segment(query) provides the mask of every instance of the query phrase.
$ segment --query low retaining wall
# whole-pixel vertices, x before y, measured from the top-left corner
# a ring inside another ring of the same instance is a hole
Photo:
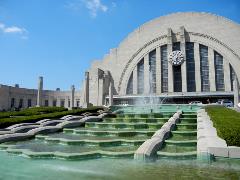
[[[137,150],[134,155],[134,159],[146,161],[150,160],[154,160],[156,157],[157,152],[162,146],[164,142],[167,138],[169,138],[170,133],[174,128],[176,124],[179,120],[180,116],[182,113],[182,111],[178,111],[162,126],[160,130],[156,131],[154,135],[151,138],[151,139],[146,140]]]
[[[204,108],[197,111],[197,156],[198,160],[208,161],[215,157],[223,157],[236,158],[240,158],[240,147],[231,146],[227,146],[226,141],[217,136],[217,132],[215,127],[214,129],[213,123]]]

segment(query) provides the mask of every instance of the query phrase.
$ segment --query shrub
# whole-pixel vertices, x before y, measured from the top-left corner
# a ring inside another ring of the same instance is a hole
[[[226,142],[228,146],[240,146],[240,113],[228,108],[217,106],[209,106],[207,107],[206,108],[206,112],[207,111],[210,117],[213,122],[214,126],[217,130],[217,133],[219,137],[223,138]]]
[[[8,118],[12,116],[24,116],[37,115],[41,114],[48,113],[58,112],[67,111],[67,109],[63,107],[33,107],[31,108],[25,109],[21,111],[5,112],[0,112],[0,119],[4,118]]]

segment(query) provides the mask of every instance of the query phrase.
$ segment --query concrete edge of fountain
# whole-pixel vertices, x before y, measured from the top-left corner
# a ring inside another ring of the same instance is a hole
[[[236,158],[240,158],[240,147],[232,146],[227,146],[226,141],[219,137],[217,134],[216,128],[214,128],[213,123],[205,110],[206,109],[201,109],[197,111],[197,159],[203,161],[210,161],[215,157]]]
[[[138,160],[149,161],[154,160],[156,157],[157,152],[162,146],[164,142],[169,136],[171,131],[176,125],[176,124],[179,120],[180,116],[182,113],[182,111],[177,111],[161,128],[160,130],[156,131],[152,138],[147,140],[135,151],[134,155],[134,159]]]
[[[105,151],[99,150],[87,152],[77,153],[73,153],[57,152],[59,151],[53,152],[36,152],[32,151],[29,149],[15,149],[10,147],[12,146],[10,146],[7,148],[3,150],[9,153],[27,156],[27,157],[32,158],[38,159],[45,158],[54,158],[58,159],[75,160],[79,160],[94,159],[103,157],[114,158],[126,158],[131,157],[133,156],[135,151],[116,152],[109,151]]]

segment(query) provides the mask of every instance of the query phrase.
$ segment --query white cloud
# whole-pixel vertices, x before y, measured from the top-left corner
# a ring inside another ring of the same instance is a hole
[[[88,10],[90,11],[90,14],[92,17],[96,17],[97,16],[97,12],[99,11],[106,12],[108,9],[109,8],[105,5],[101,3],[101,0],[83,0],[83,2]]]
[[[108,7],[108,6],[102,3],[101,0],[77,0],[70,2],[66,7],[73,10],[78,11],[80,10],[82,6],[83,6],[88,9],[91,16],[91,17],[95,18],[97,16],[98,12],[107,12],[109,8]]]
[[[15,26],[7,26],[4,24],[0,22],[0,31],[1,31],[6,34],[21,34],[21,38],[23,39],[27,39],[27,33],[26,29]],[[22,38],[23,37],[25,38]]]
[[[4,29],[4,32],[7,33],[20,33],[21,34],[25,32],[25,29],[14,26],[10,27],[8,27]]]

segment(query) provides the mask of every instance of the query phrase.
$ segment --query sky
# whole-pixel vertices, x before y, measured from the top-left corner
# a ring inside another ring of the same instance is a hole
[[[39,75],[44,77],[44,89],[52,89],[61,88],[61,90],[69,90],[72,84],[79,90],[84,78],[84,72],[89,69],[92,61],[97,59],[99,60],[113,48],[118,47],[119,43],[130,33],[135,29],[144,23],[154,18],[176,12],[187,12],[191,11],[202,12],[207,12],[220,15],[228,18],[240,24],[240,0],[0,0],[0,84],[13,85],[19,83],[20,87],[31,88],[37,88],[38,79]]]

